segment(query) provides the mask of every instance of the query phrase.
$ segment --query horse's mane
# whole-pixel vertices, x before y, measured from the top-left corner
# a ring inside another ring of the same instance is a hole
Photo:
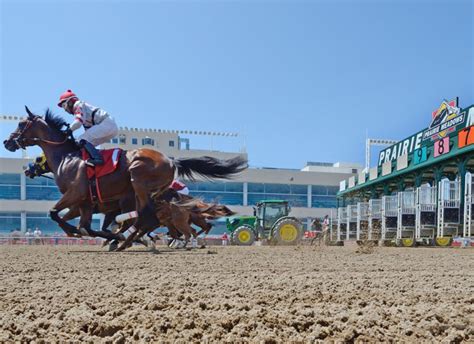
[[[44,119],[46,123],[47,123],[49,127],[55,130],[59,133],[63,135],[65,135],[65,131],[62,130],[63,126],[67,126],[67,122],[61,117],[57,115],[55,115],[48,107],[45,112]],[[74,140],[70,137],[69,136],[66,140],[76,146],[77,150],[79,148]]]
[[[63,118],[59,116],[54,114],[48,107],[45,112],[45,116],[44,118],[46,122],[50,127],[59,131],[62,131],[62,127],[66,125],[67,124]]]

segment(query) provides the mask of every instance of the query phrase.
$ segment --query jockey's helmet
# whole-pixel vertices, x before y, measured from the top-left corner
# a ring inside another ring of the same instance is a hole
[[[58,106],[61,107],[63,106],[63,103],[67,102],[70,100],[75,98],[77,100],[78,98],[75,93],[70,90],[67,90],[67,91],[61,94],[59,100]]]

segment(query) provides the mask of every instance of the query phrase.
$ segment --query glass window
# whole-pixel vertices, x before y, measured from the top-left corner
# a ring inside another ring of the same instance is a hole
[[[20,174],[0,173],[0,185],[20,185],[21,181],[21,176]]]
[[[14,174],[0,173],[0,199],[20,199],[21,197],[20,174]]]
[[[243,205],[243,193],[218,192],[211,192],[192,190],[190,188],[190,195],[194,197],[198,197],[203,199],[206,202],[216,203],[220,203],[230,205]]]
[[[200,182],[198,185],[198,190],[203,191],[225,191],[225,184],[223,183],[215,182],[217,183],[209,182]]]
[[[132,138],[132,143],[133,145],[137,145],[138,143],[138,142],[137,138]]]
[[[327,195],[328,193],[328,191],[327,186],[319,185],[312,185],[312,194],[315,195]]]
[[[154,140],[148,137],[146,137],[142,139],[142,145],[152,145],[153,147],[154,143]]]
[[[175,145],[175,141],[171,140],[169,142],[169,147],[174,147]]]
[[[265,187],[263,183],[248,183],[248,192],[255,192],[264,193],[265,191]]]
[[[7,235],[13,230],[17,229],[21,229],[21,214],[19,213],[0,212],[0,235]]]
[[[111,141],[113,142],[111,143],[117,144],[118,143],[118,139],[117,138],[113,138]]]
[[[119,143],[122,144],[126,144],[126,135],[122,134],[120,134],[119,137]]]
[[[290,185],[291,193],[294,194],[307,194],[308,187],[306,186],[308,185]]]
[[[243,183],[213,182],[198,182],[184,181],[184,182],[190,190],[190,194],[194,197],[198,197],[202,198],[206,202],[212,202],[225,204],[232,205],[243,205]]]
[[[291,206],[296,207],[307,207],[307,197],[306,195],[274,194],[264,193],[266,194],[258,193],[248,193],[248,205],[254,205],[260,201],[265,200],[284,200],[288,201]]]
[[[226,182],[225,185],[225,191],[230,192],[243,192],[243,183],[238,183]]]
[[[337,201],[335,196],[313,196],[312,199],[312,207],[315,208],[336,208],[337,204]]]
[[[26,189],[26,199],[29,200],[59,200],[62,196],[57,187],[47,186],[27,186]]]
[[[59,200],[62,196],[57,187],[54,180],[43,178],[38,177],[33,179],[27,178],[26,181],[26,199],[35,200]]]
[[[286,194],[290,193],[290,186],[287,184],[265,184],[265,192],[268,193],[281,193]]]

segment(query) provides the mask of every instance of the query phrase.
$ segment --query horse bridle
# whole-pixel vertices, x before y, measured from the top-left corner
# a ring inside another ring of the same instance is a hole
[[[45,139],[39,138],[28,138],[26,139],[22,137],[26,131],[30,128],[33,123],[37,118],[36,116],[35,118],[31,119],[27,119],[27,122],[25,126],[16,137],[12,140],[17,146],[17,148],[26,149],[25,142],[28,139],[37,142],[43,142],[48,144],[57,145],[64,144],[68,139],[67,134],[64,140],[60,142],[50,141]]]

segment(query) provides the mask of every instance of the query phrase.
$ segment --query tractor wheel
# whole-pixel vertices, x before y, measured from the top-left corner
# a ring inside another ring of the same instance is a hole
[[[451,245],[452,241],[452,237],[436,237],[434,241],[436,246],[446,247]]]
[[[403,238],[399,240],[400,245],[397,246],[406,247],[415,247],[416,245],[416,240],[413,238]]]
[[[253,244],[255,240],[255,234],[252,228],[247,226],[239,226],[232,234],[232,243],[236,245],[243,246],[249,246]]]
[[[304,232],[301,225],[297,220],[293,219],[284,219],[276,224],[275,229],[274,227],[272,241],[279,245],[294,245],[298,244],[303,236]]]

